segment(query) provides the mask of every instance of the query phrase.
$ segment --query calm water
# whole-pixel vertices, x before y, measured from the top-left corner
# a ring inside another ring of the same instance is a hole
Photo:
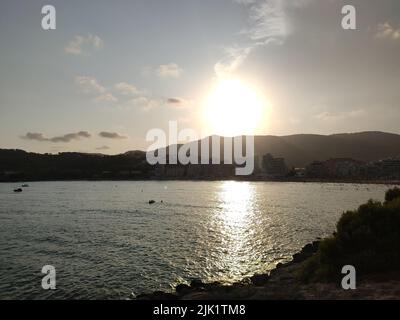
[[[387,186],[376,185],[244,182],[172,182],[34,182],[20,194],[12,193],[17,184],[0,184],[0,299],[17,298],[27,299],[60,298],[75,299],[125,299],[134,294],[160,289],[169,289],[176,284],[198,278],[208,281],[216,280],[230,282],[271,269],[279,262],[290,259],[291,255],[308,242],[330,234],[334,231],[336,221],[344,210],[353,209],[370,198],[382,200]],[[57,291],[45,291],[41,289],[41,268],[45,265],[54,265],[57,272]],[[147,204],[150,199],[158,201],[153,205]]]

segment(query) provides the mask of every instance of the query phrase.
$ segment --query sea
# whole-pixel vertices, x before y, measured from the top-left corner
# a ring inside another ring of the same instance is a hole
[[[195,278],[206,282],[217,281],[228,284],[271,270],[280,262],[287,262],[295,252],[311,241],[332,235],[338,220],[344,211],[356,209],[360,205],[370,199],[383,200],[385,191],[391,186],[367,184],[258,182],[232,181],[75,181],[63,182],[31,182],[20,194],[12,191],[22,185],[15,183],[0,183],[0,299],[131,299],[142,293],[147,293],[158,290],[171,291],[178,283],[188,283]],[[41,272],[44,266],[54,266],[56,290],[44,290],[41,281],[47,275]]]

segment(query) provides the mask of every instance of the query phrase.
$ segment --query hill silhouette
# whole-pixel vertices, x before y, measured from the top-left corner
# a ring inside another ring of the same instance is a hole
[[[146,151],[129,151],[123,154],[113,155],[78,153],[70,152],[55,154],[42,154],[26,152],[22,150],[0,149],[0,181],[19,180],[94,179],[142,179],[151,177],[153,168],[146,161]],[[325,135],[302,134],[283,136],[255,136],[255,154],[260,156],[269,153],[277,157],[284,157],[287,165],[291,167],[303,167],[315,160],[323,161],[332,158],[350,158],[363,161],[375,161],[400,155],[400,135],[396,134],[380,132],[361,132],[357,133]],[[223,144],[221,140],[221,153]]]
[[[284,136],[255,136],[255,152],[258,156],[269,152],[275,156],[284,157],[289,166],[303,167],[315,160],[323,161],[332,158],[352,158],[356,160],[367,161],[375,161],[386,158],[395,157],[400,155],[400,135],[389,133],[372,131],[366,132],[343,134],[323,135],[303,134]]]
[[[276,157],[281,157],[285,158],[286,164],[291,167],[304,167],[315,160],[322,161],[334,158],[351,158],[357,160],[369,162],[399,156],[400,154],[400,135],[396,134],[373,131],[368,132],[346,133],[329,135],[301,134],[282,136],[267,135],[254,137],[255,151],[255,155],[262,156],[269,153]],[[223,157],[223,137],[219,136],[212,136],[220,139],[221,151],[221,160]],[[169,148],[167,146],[167,154]],[[199,146],[199,154],[201,149]]]

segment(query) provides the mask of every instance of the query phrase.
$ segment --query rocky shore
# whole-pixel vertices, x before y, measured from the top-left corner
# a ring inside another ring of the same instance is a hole
[[[170,293],[159,291],[148,294],[141,294],[135,299],[142,300],[282,300],[321,300],[366,299],[400,299],[400,273],[393,274],[375,275],[357,279],[357,290],[345,290],[341,288],[340,283],[304,283],[299,280],[297,276],[305,261],[315,254],[319,248],[320,240],[308,244],[301,249],[298,253],[294,254],[291,261],[287,263],[277,265],[277,267],[268,274],[258,274],[231,285],[223,285],[217,282],[211,283],[204,283],[200,280],[193,280],[189,285],[181,284],[176,287],[174,292]]]

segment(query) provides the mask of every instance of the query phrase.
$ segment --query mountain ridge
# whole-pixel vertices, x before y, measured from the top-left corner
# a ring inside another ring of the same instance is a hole
[[[314,161],[322,161],[334,158],[351,158],[362,161],[375,161],[387,158],[396,157],[400,155],[400,134],[377,131],[362,131],[364,132],[346,133],[340,133],[327,135],[315,134],[297,134],[280,136],[272,135],[254,135],[255,156],[262,156],[267,153],[269,153],[276,157],[284,157],[288,166],[303,167]],[[96,157],[107,159],[117,159],[119,160],[132,157],[144,159],[146,151],[134,150],[114,155],[109,155],[98,153],[64,152],[58,154],[41,154],[15,149],[0,149],[0,170],[4,168],[4,159],[11,157],[8,162],[9,169],[13,156],[20,158],[25,154],[31,157],[38,156],[48,157],[67,156],[70,158],[73,155]],[[196,140],[188,143],[197,143],[202,140]],[[217,136],[213,136],[222,139],[225,137]]]

